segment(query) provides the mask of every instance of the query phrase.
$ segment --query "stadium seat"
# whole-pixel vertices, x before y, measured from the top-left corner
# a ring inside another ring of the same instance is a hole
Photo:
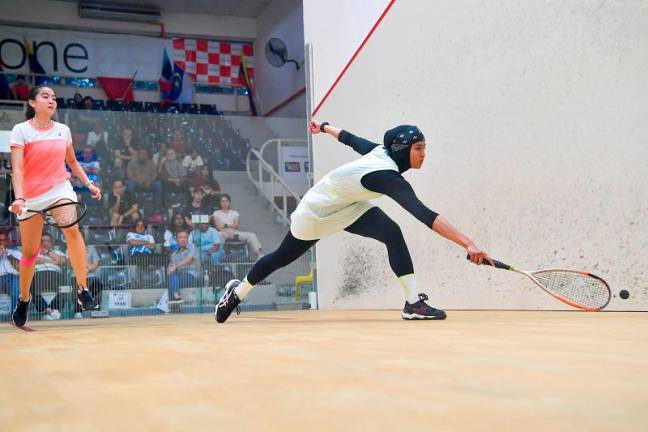
[[[157,199],[156,194],[152,192],[135,192],[135,201],[139,204],[140,208],[144,209],[148,213],[160,209],[160,204]]]
[[[145,102],[145,103],[144,107],[146,112],[152,112],[157,113],[161,112],[161,104],[158,102]]]
[[[127,109],[122,101],[112,100],[111,100],[107,102],[107,108],[112,111],[124,111]]]
[[[93,110],[106,110],[106,105],[104,100],[100,100],[100,99],[98,100],[94,100]]]
[[[194,114],[198,113],[199,109],[197,104],[181,104],[180,109],[181,113],[187,113]]]
[[[180,192],[172,192],[167,194],[166,203],[166,207],[173,210],[177,209],[184,206],[189,203],[191,198],[188,193]]]
[[[216,105],[210,104],[201,104],[199,110],[200,113],[203,114],[214,115],[218,115],[219,113],[217,109]]]
[[[143,112],[144,110],[144,106],[142,102],[135,101],[128,105],[128,109],[131,111],[136,112]]]
[[[248,246],[246,242],[228,240],[223,245],[226,256],[225,255],[225,260],[229,262],[243,262],[249,260],[249,255]]]

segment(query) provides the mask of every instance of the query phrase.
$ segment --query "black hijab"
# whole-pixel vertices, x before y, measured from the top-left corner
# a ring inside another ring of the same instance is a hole
[[[426,140],[419,128],[413,125],[399,125],[385,132],[383,141],[384,145],[387,149],[389,155],[397,164],[400,173],[407,171],[410,167],[410,151],[413,144],[419,141]]]

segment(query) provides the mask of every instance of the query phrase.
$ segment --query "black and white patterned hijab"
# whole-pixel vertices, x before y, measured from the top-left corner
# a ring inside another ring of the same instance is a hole
[[[383,143],[391,158],[395,161],[398,166],[400,174],[410,168],[410,150],[412,145],[419,141],[424,141],[425,137],[418,127],[411,125],[400,125],[386,131],[384,135]]]

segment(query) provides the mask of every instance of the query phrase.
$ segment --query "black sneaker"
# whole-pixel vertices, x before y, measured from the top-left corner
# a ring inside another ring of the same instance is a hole
[[[31,295],[29,301],[25,302],[19,297],[17,302],[16,307],[12,314],[12,321],[16,327],[22,327],[26,324],[28,312],[29,305],[31,300]]]
[[[89,290],[82,288],[84,287],[79,287],[77,291],[77,299],[78,303],[84,311],[89,310],[95,308],[96,304],[94,299],[89,291]]]
[[[428,300],[427,294],[420,293],[419,296],[419,301],[413,304],[406,302],[402,313],[402,318],[406,320],[441,320],[446,318],[446,313],[442,310],[433,308],[424,302]]]
[[[237,315],[240,314],[240,309],[239,305],[241,301],[235,293],[235,288],[242,282],[236,279],[233,279],[226,284],[224,293],[216,306],[215,315],[216,321],[220,323],[224,323],[236,308]]]

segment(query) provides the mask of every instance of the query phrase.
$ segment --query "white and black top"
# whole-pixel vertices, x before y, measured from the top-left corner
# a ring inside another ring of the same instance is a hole
[[[339,141],[350,146],[363,156],[356,160],[343,165],[328,173],[306,193],[291,217],[291,232],[296,239],[307,240],[319,239],[343,230],[354,222],[374,205],[367,201],[386,195],[393,199],[425,225],[431,227],[438,214],[427,207],[419,200],[410,184],[400,174],[396,163],[383,145],[376,144],[343,130],[339,135]]]

